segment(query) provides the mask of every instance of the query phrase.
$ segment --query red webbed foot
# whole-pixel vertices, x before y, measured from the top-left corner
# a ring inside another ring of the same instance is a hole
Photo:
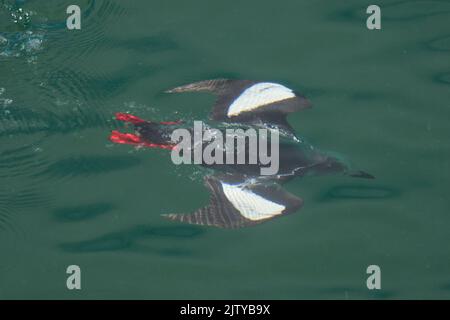
[[[135,125],[146,123],[153,123],[150,121],[145,120],[133,115],[124,113],[116,113],[116,120],[131,123]],[[174,121],[167,121],[159,122],[159,124],[164,125],[172,125],[181,124],[183,120],[178,120]]]
[[[136,124],[140,124],[148,122],[148,121],[142,119],[136,116],[130,115],[132,114],[120,113],[116,113],[116,120],[125,122],[129,122],[136,125]]]
[[[175,145],[169,144],[158,144],[152,143],[148,141],[143,140],[140,136],[134,134],[128,133],[122,133],[118,131],[115,130],[111,132],[110,139],[113,143],[122,144],[128,144],[138,146],[153,148],[158,148],[171,150],[175,148]]]

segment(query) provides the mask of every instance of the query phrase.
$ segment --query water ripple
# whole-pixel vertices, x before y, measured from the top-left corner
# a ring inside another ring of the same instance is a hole
[[[450,50],[450,35],[445,35],[432,39],[425,43],[425,46],[429,49],[434,51],[449,52]]]
[[[85,73],[69,69],[68,68],[56,70],[49,72],[44,80],[46,85],[42,87],[42,91],[53,100],[61,96],[67,99],[74,100],[76,99],[84,101],[98,101],[105,98],[110,98],[121,93],[127,88],[132,86],[138,81],[144,78],[154,75],[157,69],[150,66],[129,66],[111,75],[106,75],[99,72],[93,72]]]
[[[7,178],[16,178],[20,176],[32,176],[37,172],[41,172],[48,165],[48,161],[42,154],[37,142],[36,144],[29,144],[13,148],[0,152],[0,156],[2,160],[0,163],[0,178],[6,179]]]
[[[82,221],[95,218],[97,216],[105,214],[114,209],[114,205],[107,203],[92,203],[94,204],[78,205],[79,206],[64,207],[53,210],[53,214],[56,220],[63,222],[75,222]]]
[[[60,247],[63,251],[74,253],[104,252],[124,250],[129,251],[152,251],[161,255],[183,255],[188,253],[184,250],[175,248],[167,249],[157,249],[146,247],[138,243],[141,240],[148,239],[152,240],[161,239],[177,239],[181,240],[198,238],[205,233],[204,229],[193,226],[153,227],[154,226],[139,226],[124,231],[114,232],[89,240],[61,244]]]
[[[426,1],[418,0],[409,0],[405,1],[400,1],[384,5],[381,6],[383,11],[383,21],[405,21],[416,20],[422,18],[430,17],[449,14],[450,12],[450,3],[446,0],[430,0]],[[367,6],[359,5],[340,10],[332,14],[332,19],[342,21],[364,21],[367,17],[366,10]]]
[[[433,82],[440,84],[449,85],[450,85],[450,72],[440,72],[442,73],[438,73],[433,76]]]
[[[113,128],[117,127],[117,122],[112,120],[112,115],[106,115],[94,109],[87,110],[86,108],[76,107],[68,112],[59,114],[49,111],[42,111],[38,112],[25,108],[15,108],[11,110],[6,110],[0,120],[0,136],[9,136],[19,134],[32,134],[40,132],[49,134],[60,133],[67,133],[73,131],[78,131],[82,129],[99,127],[104,128]]]
[[[341,199],[362,199],[366,200],[373,199],[375,200],[380,199],[385,199],[392,198],[396,197],[400,195],[399,191],[393,188],[385,186],[378,186],[356,185],[341,185],[337,186],[334,186],[325,191],[322,195],[321,198],[322,201],[327,201]]]
[[[27,211],[37,208],[37,207],[44,208],[48,207],[50,202],[48,197],[32,188],[18,189],[14,187],[8,188],[3,186],[0,190],[0,229],[11,231],[15,233],[19,233],[13,221],[13,217],[20,212]]]
[[[48,166],[47,170],[37,175],[46,175],[54,177],[68,177],[83,176],[87,177],[89,176],[107,173],[119,170],[128,169],[140,165],[142,161],[138,158],[129,156],[83,156],[75,156],[60,160],[58,160]]]
[[[54,59],[52,63],[55,65],[70,65],[80,61],[85,61],[89,55],[97,51],[103,46],[107,44],[108,40],[106,36],[108,33],[108,27],[114,26],[117,22],[126,12],[123,6],[117,1],[89,1],[87,5],[78,4],[82,11],[82,32],[70,32],[69,34],[60,32],[53,32],[49,34],[50,39],[54,42],[54,46],[53,55]],[[54,31],[66,28],[65,19],[63,25],[50,29]],[[49,23],[43,23],[44,26]]]

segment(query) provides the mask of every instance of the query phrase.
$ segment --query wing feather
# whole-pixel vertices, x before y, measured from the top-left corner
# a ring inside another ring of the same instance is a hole
[[[271,183],[270,184],[250,183],[243,178],[241,182],[236,182],[235,177],[233,182],[211,176],[205,177],[205,186],[210,190],[210,201],[208,205],[197,210],[193,213],[189,214],[165,214],[163,216],[171,220],[192,224],[212,226],[226,228],[240,228],[259,224],[296,211],[301,207],[303,203],[302,199],[295,196],[283,189],[277,184]]]
[[[280,84],[268,82],[260,82],[248,80],[214,79],[216,80],[207,80],[184,85],[165,92],[171,93],[194,92],[209,92],[213,93],[218,97],[210,114],[210,120],[239,123],[266,125],[272,127],[277,126],[294,134],[292,127],[287,122],[286,118],[287,114],[307,108],[311,106],[310,102],[303,96]]]

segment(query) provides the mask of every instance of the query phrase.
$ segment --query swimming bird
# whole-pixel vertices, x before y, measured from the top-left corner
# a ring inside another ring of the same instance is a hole
[[[296,196],[283,189],[281,185],[292,178],[310,175],[334,174],[341,173],[349,176],[370,179],[374,177],[364,171],[352,170],[346,162],[325,152],[319,150],[298,137],[286,119],[289,114],[311,107],[309,100],[304,96],[278,83],[228,79],[217,79],[197,82],[181,86],[167,91],[169,93],[198,92],[209,92],[216,95],[217,99],[208,118],[223,128],[239,127],[274,130],[281,133],[279,144],[279,170],[274,174],[262,176],[261,171],[265,164],[258,158],[255,163],[200,163],[212,169],[215,173],[205,176],[204,183],[211,195],[209,204],[192,213],[182,214],[164,214],[163,216],[171,220],[198,225],[205,225],[226,228],[237,228],[255,225],[298,211],[303,206],[303,199]],[[177,129],[187,125],[185,121],[156,122],[144,120],[131,114],[117,113],[115,119],[134,124],[135,133],[122,133],[116,130],[111,133],[110,140],[115,143],[173,150],[177,147],[176,141],[172,141],[172,133]],[[250,140],[245,140],[244,151],[250,151]]]

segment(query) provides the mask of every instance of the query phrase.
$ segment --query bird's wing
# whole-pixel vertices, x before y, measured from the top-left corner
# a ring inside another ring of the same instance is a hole
[[[225,176],[220,177],[212,176],[207,176],[205,179],[205,186],[210,190],[210,203],[206,206],[197,210],[193,213],[189,214],[165,214],[163,216],[171,220],[192,224],[213,226],[225,228],[238,228],[250,226],[262,223],[270,220],[296,211],[301,208],[303,204],[303,200],[282,189],[279,184],[273,182],[269,183],[265,182],[247,180],[242,176],[234,176],[230,179]]]
[[[287,114],[301,110],[311,106],[310,102],[303,96],[280,84],[268,82],[261,82],[246,80],[215,79],[217,80],[207,80],[181,86],[167,91],[168,93],[191,92],[198,92],[203,91],[215,93],[218,98],[211,112],[210,116],[210,120],[240,123],[259,123],[271,126],[277,126],[293,133],[293,130],[287,122],[286,118]]]

